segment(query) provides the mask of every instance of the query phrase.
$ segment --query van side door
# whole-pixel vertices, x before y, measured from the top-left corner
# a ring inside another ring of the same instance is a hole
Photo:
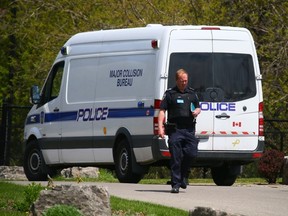
[[[61,163],[94,163],[93,146],[93,123],[95,120],[95,109],[94,105],[97,65],[97,58],[87,57],[78,57],[72,57],[66,58],[67,64],[67,71],[64,84],[65,94],[65,100],[64,97],[62,106],[63,110],[62,133],[62,139],[60,149]]]

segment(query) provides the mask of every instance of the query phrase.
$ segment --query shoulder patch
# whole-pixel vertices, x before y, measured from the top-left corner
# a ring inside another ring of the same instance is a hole
[[[193,91],[194,91],[196,90],[191,87],[188,87],[188,90]]]
[[[178,92],[174,89],[176,88],[170,88],[166,90],[166,93],[172,94]]]

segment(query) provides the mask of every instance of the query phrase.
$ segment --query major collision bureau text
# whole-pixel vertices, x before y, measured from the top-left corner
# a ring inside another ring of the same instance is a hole
[[[112,78],[117,78],[116,86],[119,87],[128,86],[132,86],[133,84],[133,78],[138,77],[142,77],[143,75],[143,69],[117,69],[115,70],[110,70],[109,77]]]
[[[100,107],[95,109],[91,108],[79,109],[77,113],[77,121],[93,121],[106,120],[108,116],[109,112],[109,108],[107,107]],[[236,104],[234,103],[228,103],[222,102],[218,103],[206,102],[201,102],[200,105],[202,111],[236,111]]]

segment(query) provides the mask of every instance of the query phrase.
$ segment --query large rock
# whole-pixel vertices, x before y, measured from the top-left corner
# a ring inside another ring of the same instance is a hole
[[[23,167],[15,166],[0,166],[0,179],[15,180],[27,180],[26,176],[25,175]]]
[[[31,215],[36,216],[40,216],[46,210],[56,205],[66,205],[73,206],[79,210],[83,215],[88,216],[99,216],[103,215],[104,216],[111,215],[110,200],[109,194],[106,188],[95,185],[77,185],[59,185],[55,187],[51,190],[42,190],[39,197],[36,201],[31,207]]]
[[[98,178],[99,176],[99,168],[95,167],[73,167],[71,168],[64,169],[61,171],[61,175],[66,178],[80,177],[83,178],[83,177],[88,178]]]
[[[216,210],[212,208],[206,207],[197,207],[189,211],[189,216],[242,216],[238,214],[232,214],[222,211]]]
[[[285,156],[284,161],[283,170],[283,174],[282,181],[283,179],[283,184],[288,185],[288,156]]]

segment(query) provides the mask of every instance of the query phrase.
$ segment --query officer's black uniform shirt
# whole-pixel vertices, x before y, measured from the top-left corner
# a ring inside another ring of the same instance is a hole
[[[160,105],[160,109],[163,109],[168,111],[168,122],[172,123],[176,123],[179,128],[184,128],[195,127],[194,117],[193,116],[191,110],[191,104],[192,102],[195,108],[199,108],[200,106],[198,97],[192,88],[188,87],[185,89],[183,93],[179,90],[177,86],[173,87],[175,88],[169,89],[167,90],[164,95]]]

